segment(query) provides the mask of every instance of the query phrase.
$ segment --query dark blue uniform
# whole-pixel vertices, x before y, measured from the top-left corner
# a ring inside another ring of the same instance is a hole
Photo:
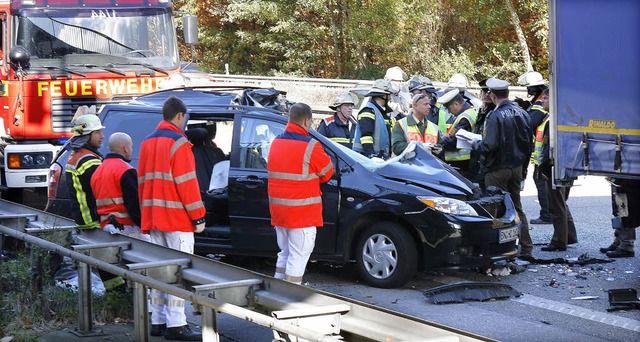
[[[355,124],[348,123],[346,124],[341,121],[337,113],[332,116],[323,119],[318,127],[317,131],[324,136],[335,142],[339,143],[346,147],[350,149],[352,148],[354,133],[355,135]]]

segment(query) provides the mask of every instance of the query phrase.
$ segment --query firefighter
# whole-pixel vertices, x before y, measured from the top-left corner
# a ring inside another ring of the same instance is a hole
[[[531,71],[526,73],[519,77],[519,84],[526,85],[528,95],[532,96],[530,103],[533,103],[526,109],[530,117],[532,129],[539,127],[548,115],[548,110],[544,110],[542,102],[543,92],[548,89],[541,74],[540,73]],[[545,179],[540,178],[542,174],[535,169],[538,167],[534,162],[534,170],[533,179],[537,190],[538,200],[540,207],[539,217],[530,220],[530,224],[548,224],[553,223],[553,218],[550,212],[549,205],[549,197],[547,193]],[[535,140],[534,136],[531,140]]]
[[[458,89],[452,89],[437,100],[450,113],[455,117],[455,121],[442,138],[441,143],[445,152],[445,161],[453,167],[458,169],[461,174],[469,179],[469,164],[471,149],[457,148],[457,139],[455,135],[457,131],[463,129],[471,133],[475,127],[477,112],[464,98]]]
[[[144,233],[149,232],[152,243],[178,250],[190,254],[194,253],[194,232],[201,233],[205,227],[205,209],[201,198],[199,184],[196,176],[195,161],[191,146],[182,130],[187,118],[187,108],[185,103],[174,95],[165,100],[162,107],[163,119],[154,131],[141,143],[139,162],[139,197],[141,205],[141,228]],[[187,323],[184,308],[184,299],[152,289],[150,293],[152,319],[151,336],[163,336],[168,340],[202,340],[202,334],[191,330]]]
[[[365,95],[371,97],[368,103],[359,111],[357,124],[354,137],[353,150],[359,152],[368,157],[379,157],[385,159],[390,156],[391,146],[390,132],[397,119],[391,116],[392,110],[388,105],[389,99],[392,92],[392,86],[389,81],[379,78]]]
[[[392,90],[388,105],[393,110],[392,117],[399,119],[407,115],[410,108],[411,96],[409,92],[405,80],[407,79],[407,75],[399,66],[395,66],[388,69],[385,74],[384,79],[390,82]]]
[[[534,179],[538,178],[544,180],[547,199],[551,213],[554,230],[551,240],[548,245],[542,247],[540,251],[565,251],[568,244],[574,244],[578,242],[575,224],[567,202],[569,195],[571,185],[553,188],[552,179],[552,167],[553,163],[549,154],[549,129],[548,127],[549,115],[547,114],[541,124],[537,127],[535,132],[534,151],[532,155],[533,162],[535,166]],[[548,113],[549,107],[549,90],[545,89],[540,97],[541,109]]]
[[[355,132],[355,121],[352,116],[354,104],[353,98],[349,92],[341,92],[336,97],[332,105],[328,107],[337,112],[334,115],[323,119],[318,127],[317,132],[337,143],[339,143],[351,149],[353,144],[353,139]]]
[[[74,135],[69,142],[72,151],[65,167],[68,190],[71,198],[72,212],[75,223],[79,229],[89,229],[100,228],[99,219],[95,198],[90,184],[92,176],[102,161],[102,155],[97,151],[102,145],[104,136],[101,130],[105,128],[101,123],[100,119],[95,114],[95,107],[80,106],[77,110],[72,122],[74,126],[72,130]]]
[[[276,269],[273,277],[295,283],[301,284],[307,263],[314,247],[317,227],[323,226],[322,203],[320,184],[329,181],[333,173],[333,164],[319,142],[309,136],[308,131],[311,127],[312,119],[311,107],[302,103],[296,103],[289,110],[289,122],[285,128],[285,132],[274,139],[268,157],[268,191],[271,222],[276,232],[278,246],[280,250],[277,256]]]
[[[133,149],[133,144],[130,136],[122,132],[116,132],[110,136],[108,142],[109,152],[105,157],[102,163],[96,170],[91,179],[91,187],[95,195],[97,206],[97,211],[100,216],[100,228],[112,234],[118,233],[150,242],[149,234],[141,234],[140,227],[140,207],[138,199],[138,187],[137,172],[135,168],[129,164],[131,160]]]
[[[451,89],[452,88],[457,88],[460,92],[460,93],[468,104],[478,109],[482,106],[482,102],[478,99],[472,96],[468,93],[467,89],[469,88],[470,84],[467,77],[461,73],[454,73],[448,81],[447,87]]]
[[[417,94],[413,96],[412,103],[413,110],[411,115],[401,119],[397,123],[393,128],[392,133],[392,143],[394,156],[402,153],[411,141],[417,141],[422,143],[436,155],[441,153],[442,149],[438,144],[440,136],[437,126],[430,121],[426,120],[426,116],[429,112],[431,108],[431,97],[426,94]]]

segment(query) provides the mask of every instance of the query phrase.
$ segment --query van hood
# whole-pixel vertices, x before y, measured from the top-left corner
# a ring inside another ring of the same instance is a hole
[[[374,172],[383,177],[397,181],[414,183],[414,184],[432,189],[434,191],[444,195],[463,195],[468,196],[474,194],[472,189],[476,186],[451,167],[428,152],[415,142],[411,142],[402,154],[390,159],[382,164]]]

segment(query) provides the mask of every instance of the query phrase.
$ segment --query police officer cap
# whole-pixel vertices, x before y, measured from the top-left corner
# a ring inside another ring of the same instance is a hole
[[[460,92],[458,88],[448,91],[443,95],[440,98],[439,97],[437,102],[445,105],[452,101]]]
[[[489,78],[486,82],[487,87],[492,90],[507,90],[510,85],[509,82],[495,78]]]

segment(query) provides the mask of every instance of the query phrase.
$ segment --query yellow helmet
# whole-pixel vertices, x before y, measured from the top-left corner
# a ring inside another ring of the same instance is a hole
[[[98,116],[93,114],[86,114],[78,117],[74,122],[74,127],[71,129],[75,136],[80,136],[87,135],[94,131],[100,130],[106,128],[102,125]]]

